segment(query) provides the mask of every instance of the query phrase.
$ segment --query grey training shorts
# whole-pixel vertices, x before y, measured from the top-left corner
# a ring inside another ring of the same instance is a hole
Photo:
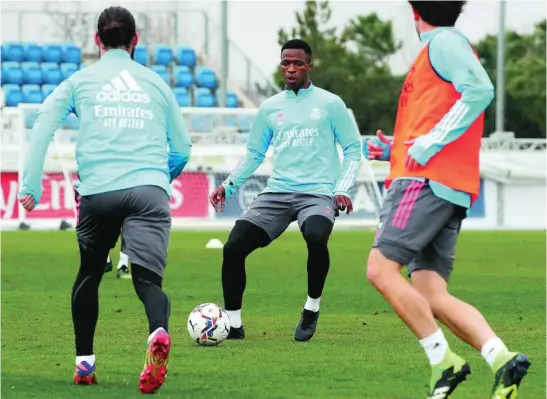
[[[77,238],[81,249],[85,248],[99,252],[104,252],[104,260],[115,245],[121,232],[125,243],[124,252],[128,257],[130,262],[150,270],[163,277],[163,272],[166,265],[171,223],[171,217],[168,194],[161,187],[151,186],[141,186],[132,188],[86,196],[79,196],[76,191],[77,221]],[[104,268],[104,264],[97,267]]]
[[[391,260],[408,267],[409,275],[418,270],[430,270],[436,272],[447,281],[451,274],[455,257],[456,242],[459,235],[462,221],[465,216],[465,209],[438,197],[434,194],[427,181],[422,182],[416,180],[400,179],[394,181],[388,190],[380,214],[380,222],[374,242],[373,247],[378,248],[382,254]]]
[[[333,197],[321,195],[294,193],[273,193],[267,192],[259,194],[243,213],[239,220],[246,220],[265,230],[271,240],[278,238],[287,228],[293,221],[297,221],[300,229],[307,218],[313,215],[320,215],[326,217],[333,223],[338,215],[338,211]]]

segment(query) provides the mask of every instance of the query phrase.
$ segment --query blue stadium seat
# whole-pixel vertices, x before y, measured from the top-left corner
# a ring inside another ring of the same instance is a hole
[[[155,51],[154,60],[156,65],[161,65],[166,66],[172,63],[173,61],[173,54],[172,50],[169,46],[160,44],[156,46]]]
[[[72,63],[66,62],[68,63],[64,63],[60,64],[60,69],[63,80],[67,79],[80,69],[79,68],[77,63]]]
[[[63,58],[63,50],[61,45],[53,43],[54,44],[45,44],[42,46],[43,52],[42,56],[44,62],[61,63]]]
[[[2,62],[2,80],[6,83],[19,85],[23,83],[23,73],[20,66],[19,62],[8,61],[10,62]]]
[[[42,70],[38,62],[29,61],[21,63],[21,68],[23,75],[23,84],[33,84],[40,85],[42,82]]]
[[[226,107],[229,108],[237,108],[238,106],[238,99],[237,95],[233,92],[229,90],[228,90],[226,94]],[[221,90],[217,90],[217,100],[220,105],[221,94],[220,91]]]
[[[151,68],[151,70],[155,72],[162,77],[163,80],[168,84],[170,84],[170,80],[169,75],[167,69],[164,65],[152,65]]]
[[[24,85],[22,86],[23,98],[23,102],[26,103],[33,103],[35,104],[42,103],[43,99],[43,95],[40,86],[35,84],[27,84],[29,85]]]
[[[62,62],[67,63],[72,63],[78,65],[82,62],[82,56],[81,49],[76,44],[72,43],[67,43],[62,46]]]
[[[21,62],[24,61],[24,50],[22,44],[18,43],[4,43],[2,49],[2,57],[3,61]]]
[[[179,65],[185,66],[192,67],[196,66],[197,59],[196,54],[194,49],[188,46],[178,46],[175,50],[175,56],[177,61]]]
[[[51,62],[45,62],[41,64],[43,76],[43,82],[49,84],[58,84],[62,82],[63,78],[61,72],[57,63]]]
[[[213,95],[209,89],[205,88],[196,88],[194,92],[194,97],[195,101],[194,102],[196,107],[214,107],[216,106],[215,99]]]
[[[182,87],[174,87],[173,90],[179,106],[182,107],[190,107],[190,97],[189,93],[187,89]]]
[[[42,91],[43,99],[45,100],[57,86],[58,85],[52,84],[46,84],[42,85]]]
[[[140,44],[136,46],[134,54],[134,60],[144,66],[148,65],[148,51],[146,46]]]
[[[196,71],[196,82],[199,87],[213,89],[217,88],[217,79],[215,74],[213,70],[207,67],[198,67]]]
[[[23,102],[23,93],[19,85],[15,84],[6,84],[1,87],[4,92],[5,96],[5,105],[8,107],[16,107],[19,103]]]
[[[0,42],[0,62],[2,62],[6,59],[4,59],[5,55],[4,44],[1,44]]]
[[[24,56],[24,61],[33,62],[34,62],[38,63],[42,61],[42,47],[35,43],[25,43],[23,44]]]
[[[187,66],[177,66],[173,68],[175,87],[181,87],[188,88],[192,87],[194,83],[194,79],[192,74],[190,70]]]

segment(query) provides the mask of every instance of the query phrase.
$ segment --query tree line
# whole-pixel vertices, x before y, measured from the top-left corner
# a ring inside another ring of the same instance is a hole
[[[402,48],[402,43],[396,40],[391,21],[382,21],[375,13],[355,16],[341,31],[328,27],[332,11],[328,1],[307,1],[304,10],[296,13],[296,25],[288,31],[282,29],[277,33],[280,46],[290,38],[298,37],[310,43],[314,52],[314,69],[311,76],[315,84],[340,96],[353,111],[362,134],[373,134],[379,127],[388,132],[393,131],[398,99],[404,76],[392,73],[387,60]],[[513,31],[506,32],[505,92],[505,131],[513,131],[516,137],[546,138],[546,20],[535,24],[532,34],[523,34]],[[497,35],[489,35],[473,45],[495,86],[496,84]],[[486,112],[485,136],[495,131],[495,114],[496,102],[492,101]],[[279,70],[274,73],[274,79],[282,88],[283,80]]]

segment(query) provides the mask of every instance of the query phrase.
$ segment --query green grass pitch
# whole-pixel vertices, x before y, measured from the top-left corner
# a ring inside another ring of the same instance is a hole
[[[365,259],[373,238],[372,232],[336,231],[330,241],[331,269],[322,301],[322,313],[315,338],[306,344],[293,341],[293,333],[306,296],[306,247],[299,233],[288,232],[270,246],[251,255],[247,262],[248,281],[243,315],[248,337],[243,341],[227,341],[216,347],[199,347],[189,340],[186,324],[187,316],[194,306],[204,302],[222,303],[220,278],[221,250],[204,249],[209,238],[227,239],[228,232],[173,232],[164,286],[172,301],[171,334],[174,341],[167,380],[159,394],[161,398],[313,399],[409,399],[426,397],[429,369],[426,358],[417,341],[365,278]],[[148,332],[144,311],[128,280],[117,280],[114,273],[106,274],[100,291],[100,317],[95,340],[99,385],[90,387],[72,386],[74,366],[73,335],[70,310],[70,292],[78,267],[79,259],[74,232],[4,232],[2,236],[2,398],[139,398],[137,382],[144,360]],[[545,399],[546,353],[545,232],[463,232],[460,238],[451,289],[453,293],[478,307],[509,347],[527,353],[533,364],[521,390],[520,399]],[[480,355],[447,332],[447,337],[453,349],[467,358],[472,368],[472,376],[454,394],[453,399],[488,399],[493,376]]]

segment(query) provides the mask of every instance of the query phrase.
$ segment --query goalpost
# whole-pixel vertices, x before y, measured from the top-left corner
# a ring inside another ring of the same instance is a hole
[[[224,212],[215,212],[209,204],[208,196],[230,173],[245,153],[248,132],[258,109],[198,108],[181,108],[193,141],[192,157],[183,174],[172,183],[171,206],[173,229],[201,229],[210,230],[231,228],[236,219],[265,186],[272,170],[271,149],[267,154],[265,161],[248,181],[231,197],[227,199]],[[2,211],[0,215],[3,229],[29,228],[36,229],[64,229],[74,227],[75,209],[73,184],[77,179],[74,153],[78,122],[72,114],[56,133],[47,153],[43,179],[43,196],[41,202],[33,212],[27,214],[17,202],[16,196],[21,183],[21,174],[29,137],[39,104],[22,104],[15,108],[4,108],[2,116],[4,128],[2,134]],[[343,214],[337,219],[336,228],[375,228],[382,199],[383,180],[389,171],[386,163],[376,163],[363,160],[357,181],[352,190],[352,198],[355,212],[350,216]],[[354,121],[353,113],[349,110]]]

